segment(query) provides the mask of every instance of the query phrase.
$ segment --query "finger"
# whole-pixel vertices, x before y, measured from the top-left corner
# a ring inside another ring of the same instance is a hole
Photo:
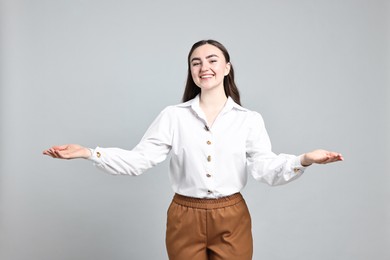
[[[68,159],[78,158],[74,155],[77,155],[73,152],[70,152],[66,150],[61,150],[63,151],[57,150],[54,152],[56,156],[56,158],[65,159],[70,160]]]
[[[324,154],[323,157],[319,158],[317,162],[317,163],[322,164],[326,164],[332,162],[336,160],[336,157],[334,155],[330,154]]]
[[[48,150],[43,151],[43,154],[51,157],[56,158],[55,154],[51,151],[53,150],[48,149]]]
[[[58,155],[56,154],[56,150],[52,148],[50,148],[49,151],[52,155],[54,158],[58,158]]]
[[[325,162],[324,160],[323,164],[331,163],[333,162],[342,161],[343,159],[343,157],[339,155],[335,156],[333,156],[329,157]]]
[[[50,149],[59,150],[62,151],[60,150],[65,150],[70,146],[68,145],[61,145],[57,146],[54,146]]]
[[[60,150],[54,150],[53,154],[54,153],[56,157],[56,158],[65,159],[67,159],[67,153],[64,152]]]
[[[344,159],[342,155],[339,153],[333,153],[331,158],[337,161],[343,160]]]

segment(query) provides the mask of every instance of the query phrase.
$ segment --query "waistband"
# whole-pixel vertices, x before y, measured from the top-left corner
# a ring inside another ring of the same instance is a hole
[[[197,198],[189,197],[177,194],[174,195],[173,201],[180,205],[189,207],[193,208],[204,209],[214,209],[227,207],[232,206],[244,200],[242,195],[240,194],[242,193],[236,193],[228,196],[215,199],[199,198]]]

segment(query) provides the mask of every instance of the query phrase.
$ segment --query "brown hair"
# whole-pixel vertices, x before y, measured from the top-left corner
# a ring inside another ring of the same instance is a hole
[[[200,88],[195,84],[191,75],[190,62],[190,58],[194,50],[202,45],[209,44],[214,46],[221,50],[224,56],[227,63],[230,62],[230,56],[226,48],[222,44],[217,41],[209,39],[210,40],[202,40],[195,43],[192,47],[188,55],[188,74],[185,88],[183,96],[181,101],[185,102],[192,99],[200,93]],[[232,64],[230,64],[230,71],[228,75],[224,77],[224,81],[223,81],[225,93],[227,97],[231,97],[237,104],[241,105],[239,91],[235,83],[234,78],[234,72]]]

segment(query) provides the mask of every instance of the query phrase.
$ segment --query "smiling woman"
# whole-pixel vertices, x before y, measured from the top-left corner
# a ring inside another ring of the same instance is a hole
[[[188,56],[188,73],[186,85],[185,90],[183,96],[183,102],[185,102],[192,99],[202,91],[195,82],[195,80],[193,72],[196,72],[195,66],[196,67],[200,66],[202,61],[200,57],[197,57],[195,52],[199,47],[203,47],[208,48],[209,53],[206,57],[209,63],[213,64],[215,62],[224,63],[228,71],[224,76],[223,81],[223,85],[226,96],[230,96],[237,104],[241,105],[239,92],[237,87],[235,83],[233,66],[230,62],[230,56],[226,48],[220,43],[214,40],[203,40],[194,44],[191,49]],[[201,53],[197,54],[200,55]],[[199,68],[198,71],[199,74]]]
[[[252,259],[253,248],[251,226],[251,218],[246,204],[240,192],[245,187],[249,173],[257,180],[272,185],[285,184],[300,177],[308,166],[314,163],[323,164],[343,160],[342,154],[321,150],[316,150],[299,156],[283,154],[275,155],[271,149],[271,145],[261,114],[242,107],[240,103],[240,95],[234,80],[234,72],[227,49],[220,43],[214,40],[202,40],[193,45],[188,56],[188,75],[182,103],[165,108],[151,125],[138,145],[132,150],[125,150],[117,148],[99,148],[91,149],[78,145],[69,145],[55,146],[42,152],[50,157],[63,159],[86,158],[105,171],[114,174],[140,175],[148,169],[163,161],[171,152],[170,175],[175,194],[168,211],[166,238],[167,251],[170,259],[218,259],[241,260]]]
[[[218,48],[208,44],[196,48],[192,54],[191,61],[191,75],[196,85],[200,88],[203,93],[207,91],[211,91],[215,90],[219,88],[223,88],[224,78],[229,74],[230,68],[230,63],[226,61],[222,53]]]

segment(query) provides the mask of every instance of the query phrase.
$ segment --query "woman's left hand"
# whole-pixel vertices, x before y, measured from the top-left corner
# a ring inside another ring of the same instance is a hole
[[[325,164],[344,160],[343,156],[339,153],[333,152],[328,151],[319,149],[320,150],[315,150],[311,152],[303,154],[301,157],[301,162],[302,166],[309,166],[314,163],[321,164]]]

